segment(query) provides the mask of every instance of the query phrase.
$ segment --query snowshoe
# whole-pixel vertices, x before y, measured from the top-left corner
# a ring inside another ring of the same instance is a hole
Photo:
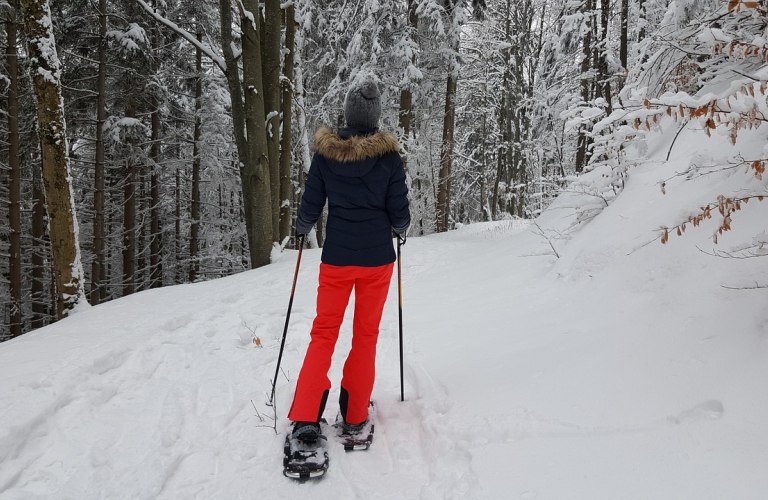
[[[302,481],[323,477],[329,466],[329,458],[327,450],[327,438],[321,432],[320,426],[316,423],[299,422],[294,427],[293,431],[286,436],[283,463],[285,477]]]
[[[369,449],[373,441],[375,408],[373,402],[370,402],[368,418],[364,423],[354,425],[346,423],[339,413],[335,425],[337,439],[342,443],[345,451],[360,451]]]

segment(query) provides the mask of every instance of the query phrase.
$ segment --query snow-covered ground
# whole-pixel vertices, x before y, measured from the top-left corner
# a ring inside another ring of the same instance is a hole
[[[768,291],[726,289],[768,283],[768,258],[728,259],[707,255],[714,249],[727,250],[766,230],[768,203],[752,202],[734,216],[733,227],[715,248],[711,239],[719,215],[662,246],[657,227],[679,223],[683,216],[741,184],[764,190],[766,184],[737,169],[689,180],[672,177],[663,195],[657,182],[685,169],[693,154],[727,154],[727,140],[683,133],[668,162],[647,163],[631,170],[624,192],[590,222],[569,230],[576,217],[574,209],[600,199],[590,195],[566,194],[532,226],[511,221],[471,225],[449,233],[409,239],[403,251],[405,402],[399,402],[397,291],[394,279],[381,330],[374,397],[379,405],[375,442],[368,452],[348,453],[331,445],[329,471],[323,481],[298,484],[281,476],[282,433],[313,317],[320,250],[305,250],[277,393],[277,435],[266,403],[278,353],[296,256],[289,251],[271,266],[216,281],[148,291],[80,312],[73,317],[0,346],[0,499],[251,499],[256,498],[543,499],[766,500],[768,494]],[[331,377],[338,382],[352,330],[347,314]],[[598,170],[581,178],[580,183],[600,186],[605,172]],[[656,143],[658,158],[665,158],[672,136]],[[325,416],[334,419],[337,408],[333,392]]]

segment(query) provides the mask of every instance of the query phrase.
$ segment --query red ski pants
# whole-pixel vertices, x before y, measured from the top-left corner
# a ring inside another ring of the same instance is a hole
[[[322,263],[320,268],[316,315],[311,332],[311,339],[298,380],[296,391],[288,418],[293,421],[318,422],[322,414],[331,385],[328,375],[335,346],[353,287],[355,291],[355,303],[352,345],[343,369],[340,404],[343,418],[350,424],[357,424],[367,420],[369,403],[374,383],[376,347],[382,313],[386,299],[393,270],[393,264],[375,267],[345,266],[333,266]]]

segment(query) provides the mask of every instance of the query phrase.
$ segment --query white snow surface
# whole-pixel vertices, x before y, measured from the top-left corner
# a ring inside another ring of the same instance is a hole
[[[740,185],[763,190],[766,185],[738,168],[686,180],[673,174],[685,171],[693,154],[726,155],[728,139],[685,132],[678,139],[669,162],[649,162],[631,169],[623,192],[587,224],[569,230],[589,195],[565,194],[538,219],[539,228],[512,221],[468,225],[446,234],[409,239],[402,251],[405,379],[405,402],[400,402],[397,296],[395,277],[381,326],[374,397],[378,408],[375,439],[370,451],[348,453],[330,442],[330,469],[323,480],[301,484],[282,477],[282,447],[289,407],[313,320],[320,250],[304,250],[277,391],[277,433],[272,428],[267,400],[276,364],[297,255],[291,250],[266,267],[219,280],[147,291],[85,310],[58,323],[0,345],[0,499],[348,499],[720,499],[768,499],[768,291],[725,288],[768,283],[768,262],[762,258],[728,259],[708,255],[713,249],[726,250],[763,241],[768,203],[751,202],[733,216],[732,228],[715,248],[711,238],[720,215],[661,245],[658,230]],[[335,384],[325,416],[335,419],[341,366],[350,344],[352,307],[348,309],[330,375]],[[651,146],[651,152],[663,160],[674,136],[671,132]],[[755,157],[763,141],[745,141],[744,157]],[[599,182],[604,173],[597,169],[579,180]],[[561,258],[556,258],[543,234],[550,238]],[[664,196],[657,179],[669,178]]]

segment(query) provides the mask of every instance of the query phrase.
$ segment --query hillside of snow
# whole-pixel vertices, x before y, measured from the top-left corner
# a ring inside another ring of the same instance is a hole
[[[683,132],[665,163],[674,130],[650,145],[651,161],[630,170],[623,192],[609,204],[608,172],[598,169],[581,177],[534,225],[511,221],[469,225],[449,233],[409,239],[403,251],[405,402],[399,402],[397,290],[394,278],[381,329],[374,396],[378,406],[375,441],[368,452],[347,453],[330,443],[330,469],[323,480],[301,484],[282,477],[282,446],[287,414],[313,319],[320,250],[304,250],[277,395],[277,423],[266,403],[277,358],[297,253],[288,250],[271,266],[214,281],[147,291],[82,311],[68,319],[0,345],[0,500],[337,498],[510,499],[713,499],[766,500],[768,494],[768,291],[739,289],[768,283],[768,258],[727,258],[710,255],[764,238],[768,203],[751,202],[734,215],[731,230],[712,243],[719,215],[661,245],[658,227],[676,225],[703,205],[744,186],[764,191],[766,182],[736,168],[687,179],[681,175],[694,157],[704,162],[737,152],[723,137],[707,139],[698,131]],[[330,377],[338,385],[351,333],[350,306]],[[745,134],[739,145],[747,159],[762,152]],[[334,419],[338,406],[336,385],[324,416]],[[586,209],[592,219],[577,224]],[[667,179],[665,195],[658,182]]]

